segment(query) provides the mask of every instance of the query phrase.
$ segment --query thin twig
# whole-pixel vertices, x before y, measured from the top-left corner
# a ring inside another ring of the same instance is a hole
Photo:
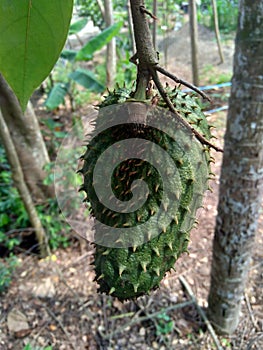
[[[253,345],[257,345],[256,346],[258,345],[254,343],[258,342],[262,337],[263,339],[263,333],[259,333],[257,334],[251,339],[250,339],[248,344],[247,345],[246,349],[249,350],[255,349]],[[258,347],[256,348],[260,349],[261,347],[260,348]],[[260,345],[259,342],[258,344]]]
[[[149,11],[144,7],[146,6],[140,6],[140,10],[141,12],[149,15],[152,19],[157,20],[157,17],[154,15]]]
[[[242,346],[245,344],[244,343],[246,340],[246,333],[247,335],[249,331],[248,330],[248,321],[249,323],[248,319],[244,319],[243,323],[244,323],[244,325],[242,324],[241,330],[242,328],[242,333],[241,340],[239,346],[239,350],[246,348]]]
[[[48,306],[44,305],[45,308],[52,318],[58,323],[60,327],[67,337],[70,344],[74,350],[78,350],[74,343],[71,341],[71,337],[65,328],[62,323],[56,316],[53,312]]]
[[[12,235],[14,233],[25,233],[23,232],[27,233],[28,232],[29,234],[35,232],[35,229],[32,227],[27,227],[29,228],[25,228],[13,229],[6,232],[5,233],[6,236]]]
[[[198,304],[195,296],[190,286],[183,276],[180,276],[179,279],[181,283],[185,289],[187,293],[196,307],[197,310],[199,314],[203,320],[206,325],[209,332],[213,339],[216,346],[218,350],[223,350],[223,349],[215,332],[213,328],[206,315],[202,309]]]
[[[249,315],[252,323],[256,330],[260,330],[258,328],[258,326],[255,319],[251,305],[247,294],[248,293],[244,293],[246,305],[249,312]]]
[[[201,143],[206,145],[214,149],[219,152],[223,152],[223,150],[210,142],[204,137],[196,130],[184,119],[183,119],[175,109],[173,104],[170,99],[167,93],[164,89],[160,81],[157,73],[155,69],[155,67],[154,67],[150,69],[151,75],[152,73],[152,78],[155,84],[163,99],[166,103],[171,112],[175,114],[177,118],[186,128],[190,130]]]
[[[129,313],[124,313],[119,315],[115,315],[110,317],[111,320],[121,319],[122,318],[131,317],[135,315],[135,312],[127,312]]]
[[[204,99],[206,99],[211,102],[211,101],[210,97],[195,86],[188,82],[175,76],[175,75],[169,72],[160,66],[156,64],[155,69],[164,75],[168,77],[177,83],[181,84],[188,87],[192,90],[196,92],[201,95]]]
[[[165,312],[177,309],[183,308],[187,306],[191,305],[194,303],[192,301],[188,301],[179,304],[173,305],[162,310],[154,313],[148,314],[147,316],[137,317],[139,318],[134,318],[130,321],[125,324],[125,325],[118,328],[114,331],[109,334],[102,334],[101,332],[101,336],[105,339],[109,339],[113,337],[115,335],[124,331],[126,328],[138,323],[140,323],[149,319],[153,319],[151,318],[156,317],[161,313],[159,312]]]

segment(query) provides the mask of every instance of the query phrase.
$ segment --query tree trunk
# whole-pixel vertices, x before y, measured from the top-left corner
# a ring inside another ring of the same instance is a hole
[[[236,328],[238,324],[242,300],[249,268],[262,198],[263,186],[263,89],[262,79],[263,63],[262,57],[263,49],[263,11],[262,0],[256,0],[252,2],[248,0],[240,0],[239,19],[236,40],[236,45],[234,61],[234,71],[225,139],[225,145],[221,177],[218,211],[213,248],[213,256],[211,276],[211,284],[209,298],[209,314],[211,320],[219,332],[231,334]]]
[[[131,10],[130,0],[127,0],[127,5],[128,19],[129,29],[131,41],[132,50],[132,54],[133,56],[136,52],[136,46],[134,34],[132,19],[132,15]]]
[[[214,17],[214,22],[215,32],[217,43],[220,59],[220,63],[223,63],[224,61],[224,56],[222,50],[220,36],[219,26],[218,21],[218,16],[216,0],[212,0],[212,4]]]
[[[132,53],[132,55],[134,55],[136,51],[136,47],[134,35],[132,19],[131,7],[130,0],[127,0],[127,7],[128,17],[129,29],[131,41]]]
[[[96,0],[97,3],[99,8],[104,21],[105,21],[105,9],[103,5],[103,1],[101,0]]]
[[[111,38],[113,39],[107,44],[107,57],[106,61],[107,79],[107,87],[110,88],[114,86],[114,82],[116,74],[116,42],[115,38]],[[113,7],[112,0],[104,0],[105,8],[105,16],[106,26],[110,26],[114,24],[113,13]]]
[[[43,185],[43,181],[46,175],[42,167],[49,162],[49,158],[40,130],[38,122],[31,104],[30,102],[24,115],[16,97],[11,89],[6,82],[0,73],[0,107],[2,114],[11,136],[21,165],[25,180],[34,202],[43,202],[47,198],[54,197],[54,190],[52,187]]]
[[[155,20],[153,21],[152,30],[152,38],[154,49],[157,50],[157,21]],[[157,16],[157,0],[153,0],[153,14],[156,18]]]
[[[198,26],[197,22],[196,5],[196,1],[194,0],[190,0],[189,4],[190,12],[190,27],[191,47],[192,68],[193,83],[197,86],[199,85],[199,77],[198,56]]]
[[[17,153],[10,134],[0,109],[0,137],[6,152],[7,158],[9,163],[11,167],[14,183],[18,191],[26,209],[29,216],[30,221],[35,230],[37,239],[39,244],[40,253],[43,258],[48,254],[48,247],[46,243],[46,235],[33,203],[29,190],[26,184],[21,166],[18,158]]]

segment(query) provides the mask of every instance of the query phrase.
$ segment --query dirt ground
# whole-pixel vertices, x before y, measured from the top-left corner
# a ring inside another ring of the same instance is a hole
[[[8,292],[0,297],[0,350],[22,350],[27,342],[37,349],[50,345],[56,350],[97,350],[150,350],[154,349],[197,350],[217,349],[197,309],[180,283],[179,277],[183,277],[188,283],[201,307],[206,307],[209,288],[209,280],[212,250],[212,242],[217,209],[219,178],[222,157],[220,153],[213,152],[215,162],[213,170],[217,176],[212,184],[213,192],[208,192],[204,199],[204,208],[198,212],[199,227],[192,231],[188,254],[181,256],[174,266],[176,270],[164,278],[159,289],[148,295],[136,300],[122,303],[109,296],[97,294],[94,273],[90,264],[92,260],[93,248],[90,244],[76,240],[70,248],[55,251],[49,259],[41,260],[31,254],[20,254],[20,263]],[[263,349],[263,271],[262,267],[263,221],[261,216],[249,277],[242,305],[242,312],[239,327],[231,337],[218,337],[223,349],[244,350]],[[168,68],[182,78],[191,81],[189,39],[187,26],[175,35],[169,46],[169,55]],[[200,38],[200,46],[203,67],[209,65],[218,72],[231,72],[233,47],[233,42],[224,42],[224,49],[227,59],[223,66],[217,66],[218,56],[213,34],[201,27]],[[210,120],[216,127],[217,145],[223,146],[226,112],[220,112],[209,116]],[[172,57],[176,57],[175,65]],[[18,323],[21,327],[15,328]]]

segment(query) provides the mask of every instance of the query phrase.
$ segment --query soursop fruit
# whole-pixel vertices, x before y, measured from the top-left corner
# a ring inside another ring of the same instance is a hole
[[[96,219],[94,242],[96,246],[94,261],[96,276],[100,291],[115,296],[121,300],[137,297],[157,288],[167,272],[172,269],[179,256],[187,250],[190,232],[196,221],[196,211],[201,206],[203,194],[207,190],[210,171],[210,159],[209,148],[203,145],[183,126],[177,121],[173,114],[167,111],[166,103],[159,96],[157,106],[147,102],[139,103],[130,99],[133,91],[118,87],[107,96],[101,106],[94,131],[88,144],[86,153],[83,155],[84,165],[81,171],[85,180],[81,188],[87,195],[86,199],[91,205],[91,213]],[[210,127],[195,98],[177,89],[167,88],[167,92],[177,112],[208,140],[211,138]],[[96,190],[106,182],[113,194],[104,198],[110,201],[113,196],[121,203],[117,210],[102,202]],[[133,204],[125,210],[120,210],[122,204],[129,203],[134,198]],[[139,180],[147,184],[147,191],[138,190],[142,184]],[[119,149],[131,157],[122,158]],[[112,145],[116,145],[112,152],[106,153]],[[143,202],[140,207],[136,207],[136,203]],[[108,167],[106,163],[118,165]],[[100,160],[99,173],[96,169]],[[113,172],[109,176],[109,169]]]

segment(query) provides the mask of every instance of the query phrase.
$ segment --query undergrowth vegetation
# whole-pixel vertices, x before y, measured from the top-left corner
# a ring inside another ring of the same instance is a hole
[[[17,190],[14,186],[10,169],[3,147],[0,145],[0,232],[0,258],[4,258],[0,262],[0,293],[4,291],[9,285],[11,281],[12,275],[18,263],[14,253],[26,251],[36,253],[38,252],[37,245],[34,234],[34,231],[31,227],[27,212]],[[37,205],[36,207],[38,215],[45,230],[50,248],[54,250],[60,247],[67,247],[69,244],[69,227],[64,220],[59,214],[59,207],[56,199],[49,199],[46,203]],[[51,182],[52,176],[48,173],[47,180],[47,184]]]

